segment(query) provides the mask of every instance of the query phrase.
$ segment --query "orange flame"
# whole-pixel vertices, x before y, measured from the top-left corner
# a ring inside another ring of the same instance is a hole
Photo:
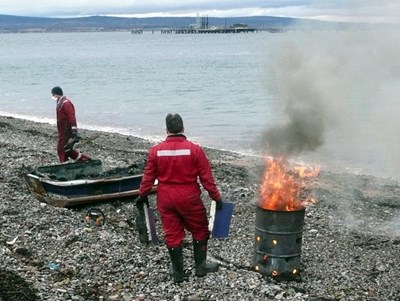
[[[307,199],[301,199],[302,188],[304,188],[304,184],[302,180],[305,177],[314,177],[319,174],[320,168],[318,167],[313,168],[309,166],[299,165],[290,168],[288,162],[281,158],[274,159],[268,156],[266,168],[260,190],[260,197],[259,206],[264,209],[278,211],[294,211],[304,209],[308,203],[315,202],[311,197]]]

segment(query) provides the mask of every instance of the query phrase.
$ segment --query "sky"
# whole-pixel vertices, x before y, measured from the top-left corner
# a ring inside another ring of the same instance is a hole
[[[54,0],[0,0],[0,14],[24,16],[45,17],[72,17],[101,15],[131,17],[184,16],[208,15],[210,17],[261,16],[277,16],[303,18],[330,21],[343,21],[377,23],[400,23],[397,17],[400,13],[400,1],[396,0],[278,0],[167,0],[162,1],[158,0],[70,0],[66,1]]]

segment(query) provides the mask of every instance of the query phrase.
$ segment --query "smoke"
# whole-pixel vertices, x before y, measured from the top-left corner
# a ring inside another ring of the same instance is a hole
[[[380,169],[394,165],[400,166],[400,119],[398,115],[400,108],[400,40],[397,33],[397,28],[371,26],[362,28],[354,28],[343,31],[328,30],[320,31],[298,31],[285,33],[284,39],[275,45],[272,63],[266,69],[266,74],[273,77],[268,88],[276,97],[287,118],[286,122],[266,129],[262,136],[263,148],[271,155],[293,156],[311,152],[316,152],[350,161],[369,161],[378,165]]]
[[[395,237],[398,236],[400,237],[400,216],[398,215],[399,216],[394,216],[392,219],[385,223],[381,226],[382,230],[386,232]]]
[[[329,67],[325,63],[325,71],[321,67],[323,58],[318,54],[317,49],[311,49],[314,47],[302,47],[301,45],[317,45],[308,43],[305,35],[299,46],[296,42],[289,40],[285,41],[281,48],[284,51],[278,51],[273,57],[277,57],[276,64],[269,69],[274,71],[275,79],[273,82],[277,86],[270,89],[276,88],[276,94],[279,100],[285,102],[285,111],[288,117],[287,123],[268,129],[264,134],[262,140],[272,155],[289,155],[301,153],[307,151],[314,151],[324,143],[324,134],[326,126],[329,121],[328,112],[325,107],[329,102],[323,92],[326,88],[327,82],[325,81],[328,77],[322,77]],[[309,51],[314,54],[312,56]]]
[[[287,123],[266,130],[263,136],[263,140],[272,155],[291,155],[309,151],[314,151],[324,144],[326,128],[330,125],[334,116],[331,107],[345,97],[336,87],[340,85],[339,81],[341,71],[339,66],[344,64],[343,58],[331,52],[331,46],[328,38],[320,33],[296,33],[289,33],[285,41],[278,45],[273,56],[277,58],[269,70],[273,70],[275,77],[272,83],[276,85],[269,88],[276,91],[277,99],[285,104],[285,112],[288,118]]]

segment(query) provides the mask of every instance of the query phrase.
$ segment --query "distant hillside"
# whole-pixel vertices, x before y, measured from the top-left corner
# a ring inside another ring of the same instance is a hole
[[[139,29],[146,30],[166,28],[180,29],[187,28],[192,24],[196,24],[196,18],[192,17],[166,17],[144,18],[126,18],[99,16],[76,18],[52,18],[26,17],[6,15],[0,15],[0,32],[49,32],[72,31],[109,31],[132,30]],[[275,29],[283,29],[292,26],[297,20],[292,18],[260,16],[261,17],[243,17],[221,18],[208,17],[208,26],[227,27],[237,24],[247,24],[248,27],[262,30]]]

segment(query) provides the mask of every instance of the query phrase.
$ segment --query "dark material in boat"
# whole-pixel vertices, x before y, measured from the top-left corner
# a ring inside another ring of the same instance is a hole
[[[25,180],[28,187],[32,194],[39,200],[48,204],[59,207],[71,207],[101,201],[107,201],[134,197],[138,195],[144,164],[135,164],[125,167],[103,171],[101,160],[90,160],[86,161],[38,167],[30,173],[25,174]],[[153,189],[154,192],[157,186],[155,182]]]

